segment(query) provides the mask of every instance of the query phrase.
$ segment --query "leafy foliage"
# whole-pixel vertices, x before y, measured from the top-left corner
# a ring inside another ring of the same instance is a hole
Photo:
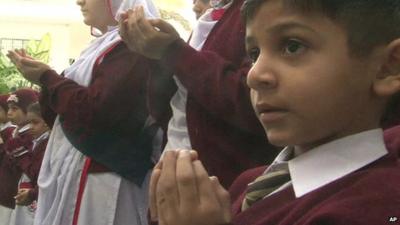
[[[161,9],[159,9],[160,14],[162,19],[167,20],[174,20],[178,22],[186,31],[190,31],[191,29],[189,22],[181,15],[178,13],[173,11]]]
[[[22,75],[10,61],[3,52],[0,52],[0,93],[7,93],[11,91],[24,87],[28,87],[36,89],[39,89],[39,87],[25,79]],[[49,33],[46,33],[39,41],[35,40],[30,40],[26,46],[25,49],[28,54],[34,58],[45,63],[49,62],[50,51],[51,45],[51,37]]]

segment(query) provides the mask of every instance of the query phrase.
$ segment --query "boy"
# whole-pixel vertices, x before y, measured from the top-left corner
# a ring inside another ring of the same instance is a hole
[[[38,190],[37,181],[41,165],[46,148],[49,136],[49,128],[42,117],[39,103],[33,103],[28,107],[27,116],[30,126],[30,133],[34,139],[32,148],[28,153],[14,159],[15,166],[24,172],[20,180],[19,185],[18,193],[15,197],[16,207],[13,213],[12,219],[10,225],[26,225],[33,224],[34,214],[36,207],[36,203],[38,195]]]
[[[385,147],[380,122],[387,108],[391,108],[387,102],[397,102],[400,89],[400,37],[399,22],[400,0],[348,0],[344,1],[308,0],[291,1],[281,0],[248,0],[243,9],[247,27],[246,47],[255,64],[248,74],[247,82],[251,89],[251,97],[254,108],[271,143],[286,147],[269,167],[250,170],[240,176],[231,187],[230,192],[233,203],[231,210],[227,193],[214,179],[210,179],[199,161],[193,159],[188,151],[167,154],[152,176],[151,186],[152,218],[158,218],[159,224],[235,224],[314,225],[383,224],[398,223],[400,200],[400,167],[397,152],[399,146]]]
[[[13,124],[17,126],[11,136],[4,145],[3,150],[4,148],[5,153],[0,165],[0,180],[2,181],[2,185],[0,185],[0,205],[10,210],[8,214],[0,218],[7,225],[11,215],[11,210],[15,209],[15,201],[14,197],[17,193],[18,186],[18,182],[22,174],[21,170],[15,167],[12,162],[14,159],[22,156],[28,153],[32,145],[32,137],[29,132],[29,122],[27,118],[27,106],[38,100],[37,92],[31,89],[20,89],[9,95],[7,100],[8,106],[8,110],[7,114],[8,118]]]

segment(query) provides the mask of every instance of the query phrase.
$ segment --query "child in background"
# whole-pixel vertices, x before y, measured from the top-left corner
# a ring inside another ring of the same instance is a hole
[[[23,173],[19,183],[18,193],[15,197],[16,207],[12,215],[10,225],[26,225],[33,224],[34,220],[34,213],[36,209],[36,203],[38,195],[38,191],[37,180],[49,137],[49,128],[42,117],[39,103],[33,103],[28,107],[27,116],[30,126],[30,133],[34,139],[32,148],[28,153],[16,158],[14,162],[15,164]]]
[[[15,129],[15,125],[12,124],[7,117],[8,108],[7,101],[9,95],[7,94],[4,95],[0,95],[0,141],[0,145],[1,146],[10,138],[12,134],[14,129]],[[0,149],[0,151],[2,151],[1,148],[0,146]]]
[[[7,100],[8,106],[8,110],[7,114],[8,118],[16,127],[11,136],[4,144],[3,148],[5,152],[0,165],[0,178],[2,185],[0,185],[0,205],[8,209],[8,213],[1,215],[0,220],[5,224],[9,224],[11,213],[15,206],[15,201],[14,197],[17,193],[18,186],[18,182],[21,177],[22,173],[20,169],[16,168],[12,161],[16,158],[28,153],[31,148],[33,139],[29,131],[29,122],[27,116],[27,106],[38,101],[38,93],[31,89],[20,89],[11,94],[10,95]]]
[[[269,167],[261,167],[247,171],[234,182],[230,189],[231,199],[215,178],[209,177],[199,160],[194,160],[189,151],[166,152],[161,166],[154,170],[151,183],[151,203],[152,219],[158,219],[160,225],[215,225],[219,224],[260,225],[357,225],[398,224],[400,200],[400,163],[398,154],[399,146],[385,144],[381,123],[392,107],[391,103],[398,104],[400,89],[400,0],[353,0],[337,1],[315,0],[247,0],[243,10],[246,23],[246,48],[254,63],[247,77],[254,109],[265,130],[270,143],[280,146],[287,146]]]

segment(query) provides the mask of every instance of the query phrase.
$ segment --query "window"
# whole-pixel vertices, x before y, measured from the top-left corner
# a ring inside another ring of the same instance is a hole
[[[5,53],[6,52],[9,50],[25,48],[29,42],[31,40],[27,39],[20,39],[4,38],[0,38],[0,48],[1,52]],[[38,41],[37,39],[36,41]]]

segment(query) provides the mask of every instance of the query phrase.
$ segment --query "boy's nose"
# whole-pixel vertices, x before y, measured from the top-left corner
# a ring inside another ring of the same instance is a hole
[[[273,70],[266,61],[261,58],[261,56],[260,56],[249,71],[248,73],[247,80],[247,85],[252,89],[261,91],[264,90],[274,89],[277,85],[278,84],[276,75],[275,74]]]

